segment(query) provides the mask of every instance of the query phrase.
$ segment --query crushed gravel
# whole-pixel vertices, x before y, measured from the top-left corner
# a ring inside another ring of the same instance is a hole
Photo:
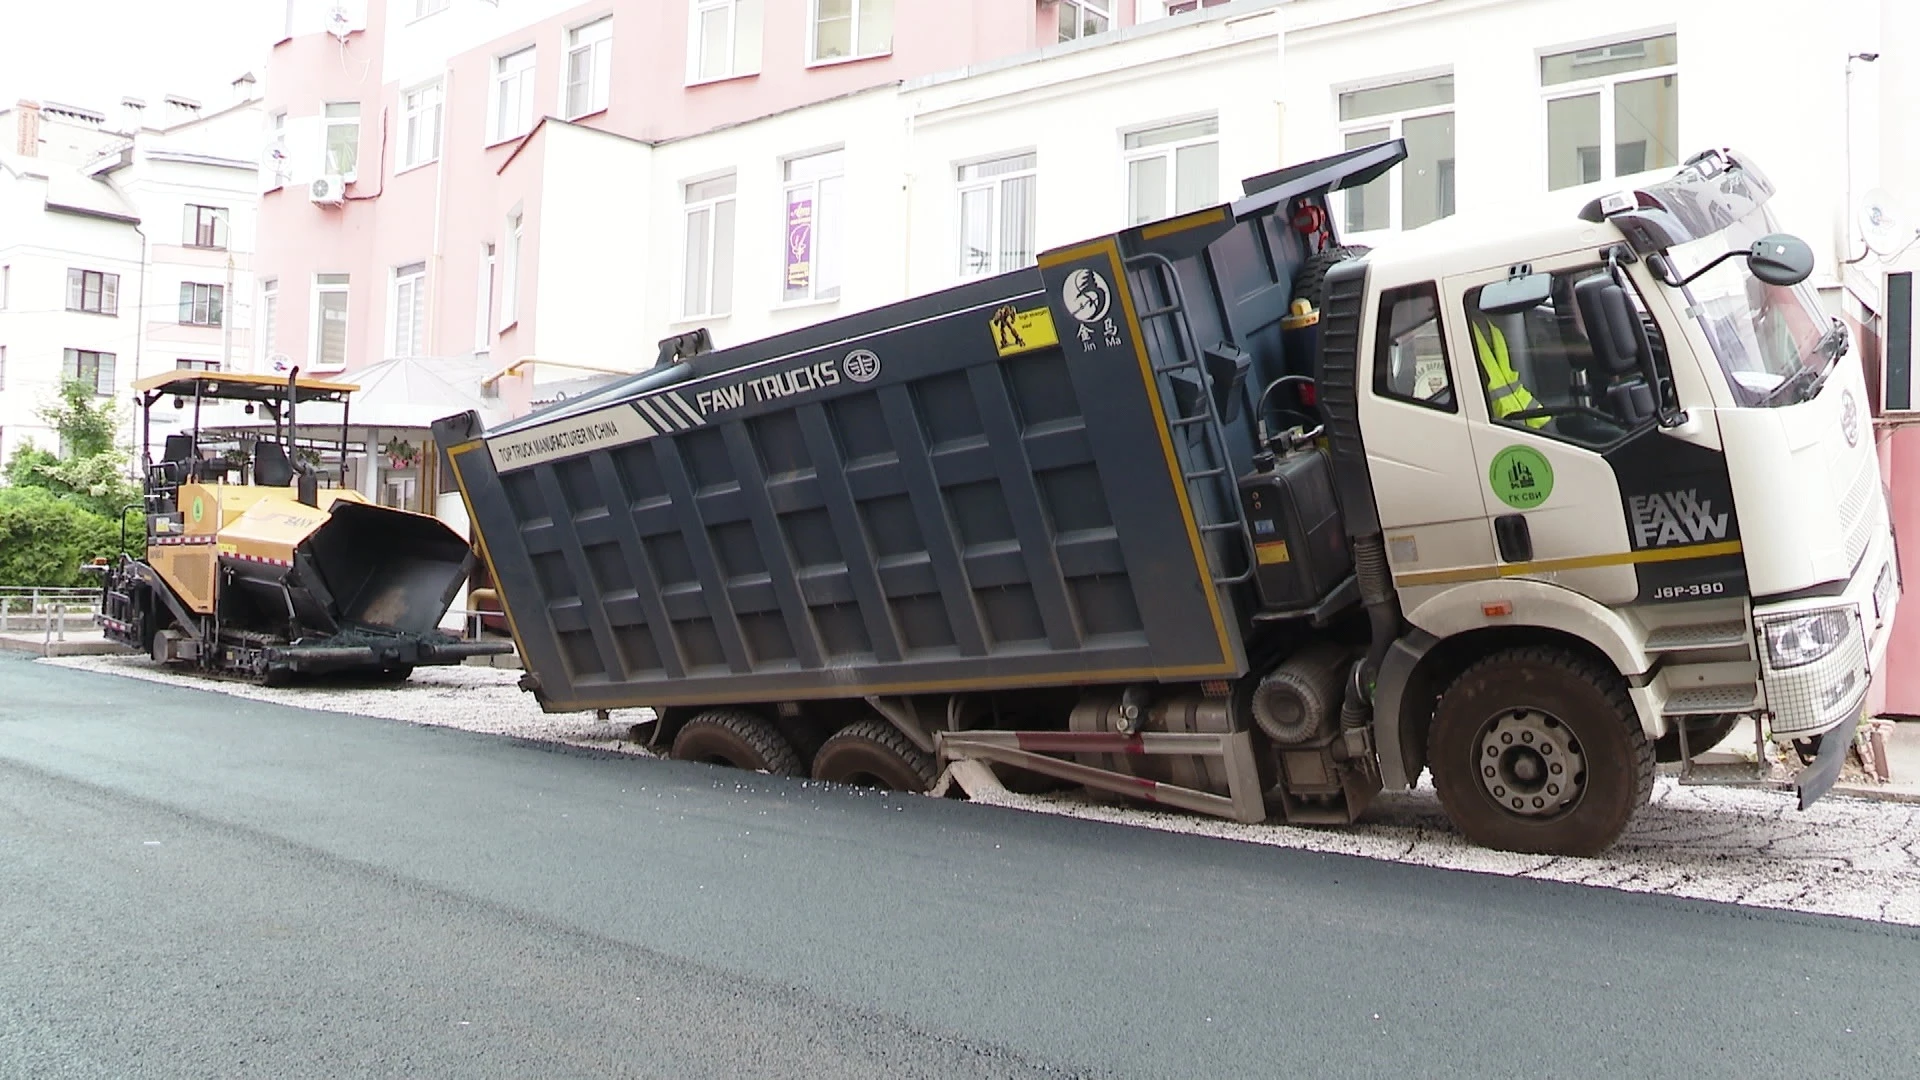
[[[1803,813],[1790,793],[1680,784],[1666,776],[1657,780],[1652,802],[1610,852],[1596,859],[1523,856],[1474,847],[1453,831],[1427,781],[1411,792],[1382,794],[1357,825],[1335,828],[1243,824],[1205,816],[1120,804],[1089,794],[1030,796],[998,790],[975,790],[971,799],[1025,812],[1046,813],[1258,844],[1792,911],[1920,926],[1920,805],[1830,796]],[[268,688],[159,671],[144,657],[92,656],[48,659],[39,662],[111,673],[273,703],[576,745],[647,757],[654,755],[628,738],[632,726],[652,721],[650,710],[617,710],[605,721],[590,713],[547,715],[517,684],[519,671],[486,667],[420,668],[402,685],[374,687],[324,686]]]

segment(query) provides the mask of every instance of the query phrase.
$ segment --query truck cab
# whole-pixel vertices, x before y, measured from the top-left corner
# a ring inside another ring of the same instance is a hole
[[[1360,297],[1355,355],[1325,361],[1354,364],[1359,447],[1335,456],[1370,489],[1406,629],[1381,667],[1374,725],[1387,786],[1405,786],[1429,766],[1451,810],[1469,799],[1499,804],[1515,818],[1549,820],[1575,790],[1531,781],[1547,758],[1514,757],[1504,749],[1516,736],[1570,756],[1579,746],[1548,717],[1492,716],[1460,732],[1434,718],[1434,700],[1494,643],[1538,644],[1619,672],[1644,735],[1663,759],[1681,761],[1725,738],[1742,716],[1761,716],[1770,739],[1799,752],[1802,805],[1830,788],[1885,653],[1901,586],[1861,367],[1842,324],[1826,315],[1806,282],[1812,255],[1772,218],[1767,178],[1735,152],[1698,155],[1680,170],[1571,193],[1550,215],[1487,234],[1483,222],[1440,222],[1336,266],[1326,284],[1329,309],[1343,290]]]

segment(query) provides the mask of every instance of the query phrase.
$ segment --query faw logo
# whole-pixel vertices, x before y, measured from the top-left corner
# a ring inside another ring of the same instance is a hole
[[[1635,548],[1661,547],[1727,539],[1729,516],[1725,510],[1715,514],[1712,500],[1700,500],[1696,489],[1630,497]]]

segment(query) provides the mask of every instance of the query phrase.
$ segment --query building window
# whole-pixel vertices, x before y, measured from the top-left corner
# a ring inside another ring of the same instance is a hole
[[[1058,41],[1067,42],[1106,32],[1112,25],[1112,0],[1060,0],[1058,6]]]
[[[1408,157],[1402,165],[1363,187],[1344,192],[1344,229],[1349,233],[1415,228],[1451,215],[1455,208],[1454,78],[1450,74],[1339,93],[1338,108],[1345,149],[1352,150],[1398,138],[1405,140]]]
[[[272,114],[269,123],[269,135],[267,139],[263,169],[267,179],[265,190],[274,190],[283,186],[289,174],[289,162],[285,139],[287,114],[284,110]]]
[[[277,328],[277,280],[269,280],[262,283],[260,335],[262,370],[271,370],[273,358],[276,354],[275,343]]]
[[[1037,154],[1024,153],[958,167],[959,273],[962,279],[1006,272],[1029,266],[1035,258]]]
[[[323,274],[315,277],[313,367],[318,370],[338,370],[346,365],[349,290],[350,274]]]
[[[689,58],[689,82],[700,82],[757,73],[761,62],[762,0],[692,0],[692,11]]]
[[[523,227],[523,213],[515,212],[508,220],[504,272],[501,302],[502,316],[501,329],[505,330],[517,322],[518,298],[522,251]]]
[[[440,145],[442,106],[442,87],[439,81],[435,81],[403,94],[403,116],[404,142],[402,168],[413,167],[437,160]]]
[[[175,362],[176,370],[214,372],[222,370],[221,361],[184,358],[177,358]]]
[[[1541,56],[1541,82],[1546,94],[1548,141],[1548,189],[1553,190],[1678,164],[1677,37],[1672,34]]]
[[[836,150],[788,160],[784,167],[785,216],[783,300],[791,302],[837,299],[840,289],[839,247],[844,184],[844,151]]]
[[[812,63],[875,56],[892,53],[893,0],[813,0],[814,8],[810,26],[811,40],[809,55]]]
[[[682,317],[718,317],[730,313],[734,247],[736,177],[730,175],[690,183],[685,186],[685,252],[683,282]]]
[[[178,319],[181,325],[222,326],[224,286],[184,282],[180,285]]]
[[[184,207],[184,242],[186,246],[225,250],[228,246],[228,232],[229,212],[227,208],[195,205],[190,204]]]
[[[1169,16],[1187,13],[1201,8],[1218,6],[1229,2],[1229,0],[1173,0],[1167,4],[1166,12]]]
[[[63,374],[65,379],[77,381],[92,389],[95,394],[101,396],[111,396],[115,389],[115,365],[116,357],[114,353],[85,350],[64,349]]]
[[[0,310],[7,309],[9,302],[11,269],[10,265],[0,266]]]
[[[496,259],[495,247],[492,242],[482,243],[481,263],[478,278],[474,353],[485,354],[490,351]]]
[[[325,172],[330,175],[339,175],[349,182],[356,177],[359,136],[359,102],[335,102],[326,104],[324,119],[325,147]]]
[[[67,310],[117,316],[119,276],[115,274],[69,268],[67,286]]]
[[[1126,134],[1125,145],[1128,174],[1128,223],[1138,224],[1214,205],[1219,198],[1218,119],[1208,118]]]
[[[493,99],[494,114],[492,142],[501,142],[529,132],[533,123],[533,79],[535,68],[536,48],[528,47],[495,59],[493,81],[494,88]]]
[[[394,314],[393,357],[415,357],[424,355],[425,317],[425,263],[421,262],[398,267],[394,273],[393,306]]]
[[[445,10],[447,6],[447,0],[414,0],[414,18],[421,18]]]
[[[566,62],[566,79],[565,94],[567,118],[573,120],[608,108],[613,18],[609,15],[569,32]]]
[[[6,359],[6,346],[0,344],[0,390],[5,389]]]

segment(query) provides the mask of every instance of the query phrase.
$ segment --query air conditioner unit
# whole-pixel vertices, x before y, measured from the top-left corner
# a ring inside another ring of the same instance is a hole
[[[329,174],[314,179],[310,185],[310,199],[315,205],[326,206],[337,206],[343,204],[345,197],[345,181],[343,176],[336,174]]]

